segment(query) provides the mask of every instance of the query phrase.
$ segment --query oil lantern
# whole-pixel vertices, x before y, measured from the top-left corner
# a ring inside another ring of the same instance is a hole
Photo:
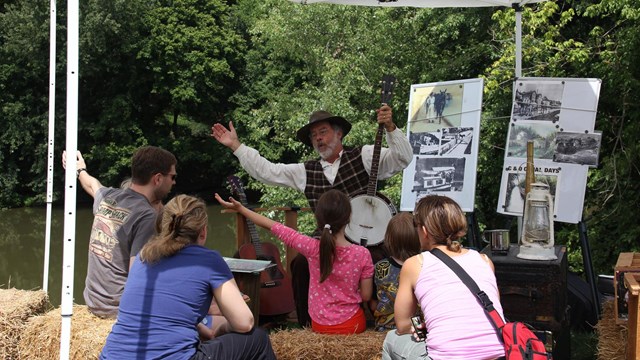
[[[549,186],[542,183],[533,183],[529,192],[526,197],[525,202],[523,225],[520,248],[516,257],[531,260],[553,260],[557,259],[554,246],[553,213],[553,200],[549,190]]]

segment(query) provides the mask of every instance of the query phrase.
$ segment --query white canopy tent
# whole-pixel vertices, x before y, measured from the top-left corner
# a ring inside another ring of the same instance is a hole
[[[516,57],[515,62],[515,77],[522,77],[521,70],[522,51],[521,10],[523,5],[542,2],[547,0],[402,0],[388,1],[366,0],[289,0],[291,1],[303,4],[322,3],[330,3],[344,5],[371,6],[392,7],[409,7],[432,8],[455,7],[512,7],[516,10],[515,39],[515,53]]]

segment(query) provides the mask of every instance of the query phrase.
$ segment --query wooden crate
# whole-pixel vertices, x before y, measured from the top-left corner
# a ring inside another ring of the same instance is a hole
[[[640,253],[620,253],[615,267],[614,278],[614,291],[615,295],[614,310],[617,324],[622,324],[626,323],[629,314],[628,303],[628,290],[625,286],[624,279],[624,274],[630,272],[635,273],[640,271]]]
[[[640,319],[640,306],[639,302],[640,290],[640,272],[627,272],[624,276],[624,283],[629,295],[628,310],[629,308],[628,317],[628,332],[627,359],[638,359],[640,356],[640,339],[638,336],[638,323]]]

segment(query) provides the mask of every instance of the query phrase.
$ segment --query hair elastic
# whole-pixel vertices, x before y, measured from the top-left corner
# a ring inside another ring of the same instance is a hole
[[[332,234],[331,225],[329,224],[325,224],[324,227],[324,229],[328,229],[330,234]]]

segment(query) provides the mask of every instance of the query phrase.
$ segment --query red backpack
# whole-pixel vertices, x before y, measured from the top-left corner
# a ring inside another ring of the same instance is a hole
[[[476,297],[479,302],[483,307],[488,318],[496,330],[501,343],[503,343],[505,350],[505,360],[552,360],[552,355],[547,352],[544,344],[531,330],[527,325],[521,322],[509,322],[505,324],[501,316],[495,309],[489,297],[482,291],[479,288],[475,282],[460,265],[439,249],[435,248],[430,252],[446,264],[460,279],[470,290]]]
[[[492,310],[488,312],[489,316],[497,330],[505,349],[505,359],[510,360],[548,360],[552,359],[552,355],[547,353],[544,343],[535,335],[527,325],[521,322],[509,322],[505,324],[491,304]],[[500,318],[500,322],[493,322],[494,317]]]

